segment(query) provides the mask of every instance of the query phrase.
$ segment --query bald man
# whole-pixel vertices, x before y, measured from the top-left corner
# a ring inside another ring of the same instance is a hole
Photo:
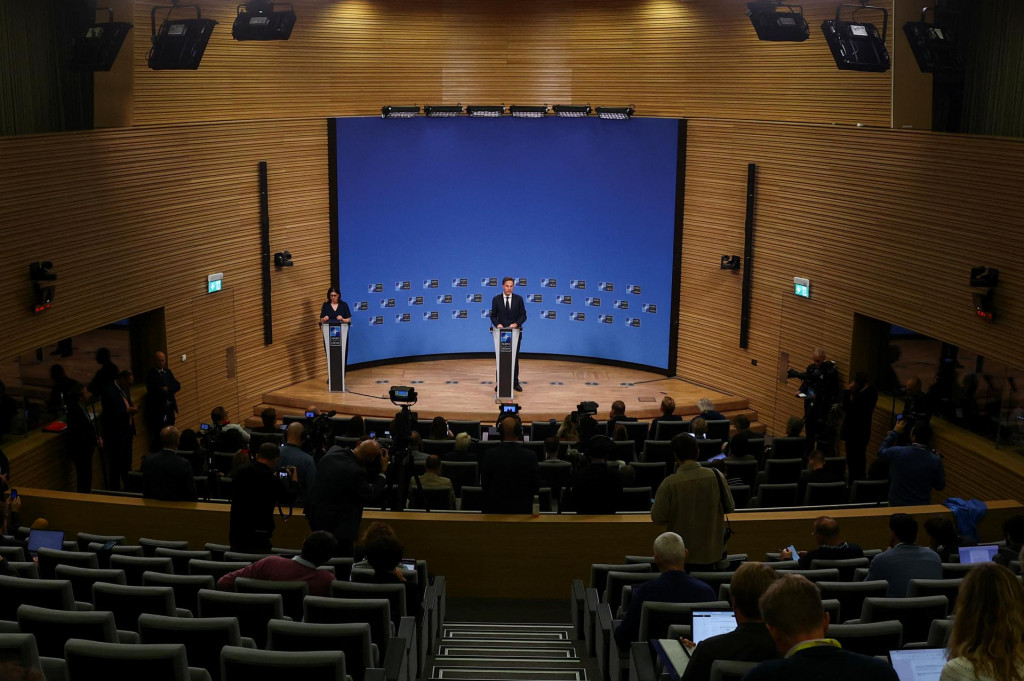
[[[181,386],[167,365],[167,355],[161,351],[157,351],[154,355],[153,364],[146,376],[147,393],[145,403],[145,421],[149,438],[151,452],[158,451],[162,446],[160,432],[164,427],[174,425],[177,412],[176,393],[180,391]]]
[[[531,514],[533,509],[533,499],[539,487],[539,470],[537,456],[531,451],[518,444],[522,438],[522,428],[520,423],[515,417],[507,417],[500,422],[499,427],[502,438],[501,444],[486,453],[481,468],[481,474],[484,500],[482,510],[486,513]]]
[[[308,495],[314,484],[316,475],[316,466],[312,456],[301,448],[305,432],[305,425],[298,421],[290,423],[285,433],[286,441],[281,447],[279,466],[286,468],[293,465],[296,469],[299,493],[295,500],[295,506],[305,507]]]

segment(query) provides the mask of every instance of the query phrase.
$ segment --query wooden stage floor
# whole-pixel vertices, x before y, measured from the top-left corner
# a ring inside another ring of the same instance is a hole
[[[414,409],[421,419],[441,415],[449,419],[490,420],[496,417],[498,409],[494,399],[494,359],[457,359],[401,363],[351,371],[346,376],[348,393],[332,393],[327,390],[326,376],[264,394],[264,404],[278,409],[279,413],[297,413],[311,406],[344,414],[387,417],[399,410],[387,397],[390,385],[408,385],[416,388],[420,398]],[[697,413],[696,400],[702,397],[710,397],[718,410],[726,413],[746,411],[749,403],[746,399],[711,390],[690,382],[653,373],[604,365],[565,361],[523,359],[520,376],[524,391],[515,395],[524,422],[564,418],[580,401],[589,400],[599,403],[598,419],[606,416],[613,401],[620,399],[626,403],[626,414],[643,420],[659,415],[661,398],[671,395],[677,403],[676,413],[686,416]]]

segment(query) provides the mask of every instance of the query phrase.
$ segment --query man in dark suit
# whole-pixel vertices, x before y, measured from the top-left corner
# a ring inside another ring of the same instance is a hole
[[[102,429],[102,445],[107,456],[107,464],[109,468],[109,487],[114,490],[120,490],[123,482],[127,487],[127,474],[131,469],[133,440],[136,433],[135,416],[138,412],[132,401],[130,390],[133,383],[133,373],[124,369],[118,375],[115,381],[106,387],[101,397],[102,413],[100,417]]]
[[[358,443],[354,449],[333,446],[317,463],[315,479],[312,488],[307,495],[306,515],[312,530],[324,530],[333,534],[338,541],[337,556],[353,556],[355,542],[358,537],[364,506],[369,503],[379,502],[386,490],[386,473],[389,462],[388,452],[380,446],[377,440],[367,439]],[[371,483],[367,467],[379,460],[379,470]]]
[[[518,444],[521,437],[522,427],[517,418],[507,417],[500,424],[502,443],[486,453],[481,466],[481,475],[484,499],[482,512],[490,513],[531,514],[533,509],[533,498],[539,487],[539,468],[536,454]]]
[[[150,451],[156,451],[161,445],[161,430],[166,426],[174,426],[177,412],[176,393],[182,388],[167,365],[167,358],[165,352],[157,351],[154,356],[154,362],[146,377],[147,390],[145,419],[150,439]]]
[[[191,466],[188,461],[176,452],[180,432],[173,426],[165,426],[159,433],[162,449],[149,455],[142,461],[141,468],[143,475],[143,497],[169,501],[197,501],[197,493]]]
[[[254,460],[237,467],[231,472],[232,484],[232,497],[229,524],[229,540],[232,551],[251,553],[270,553],[272,545],[272,534],[276,526],[274,519],[275,506],[292,504],[299,491],[296,467],[287,467],[284,477],[278,468],[280,453],[278,446],[273,443],[263,443],[257,451]]]
[[[76,468],[76,491],[88,494],[92,489],[93,461],[97,443],[97,432],[88,411],[88,399],[85,386],[74,381],[67,389],[67,421],[68,427],[66,436],[69,454]]]
[[[502,281],[503,293],[497,295],[493,298],[490,318],[492,325],[496,328],[517,328],[521,329],[527,317],[526,310],[523,298],[513,292],[515,282],[512,277],[504,277]],[[514,390],[521,392],[522,387],[519,381],[519,353],[521,346],[522,334],[521,332],[517,347],[514,374]]]

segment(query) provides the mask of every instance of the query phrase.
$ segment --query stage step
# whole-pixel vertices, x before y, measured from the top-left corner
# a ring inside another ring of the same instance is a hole
[[[588,674],[579,656],[579,642],[573,640],[573,628],[567,625],[475,623],[445,623],[442,627],[442,638],[429,669],[429,678],[465,681],[495,680],[500,681],[587,681]]]

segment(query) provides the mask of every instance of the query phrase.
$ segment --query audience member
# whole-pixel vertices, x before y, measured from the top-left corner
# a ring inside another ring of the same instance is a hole
[[[76,492],[88,493],[92,490],[93,464],[97,443],[97,434],[95,424],[89,411],[86,387],[79,383],[75,382],[67,389],[67,407],[66,422],[68,426],[66,437],[67,450],[76,470]]]
[[[713,420],[727,420],[725,416],[719,412],[715,410],[712,400],[706,397],[703,397],[697,400],[697,406],[700,411],[698,416],[706,421]]]
[[[587,462],[575,472],[572,478],[572,497],[577,514],[612,514],[616,512],[622,497],[623,485],[622,479],[617,470],[611,469],[606,461],[615,454],[613,443],[606,437],[597,434],[588,441],[585,454]]]
[[[734,501],[723,477],[716,469],[703,467],[697,462],[699,451],[696,441],[684,433],[673,437],[671,442],[678,464],[677,471],[666,478],[658,488],[651,514],[653,522],[666,525],[668,530],[686,537],[691,558],[690,565],[692,570],[712,570],[726,567],[724,534],[725,530],[725,514],[735,511]]]
[[[921,379],[915,376],[908,379],[905,383],[904,408],[901,414],[903,420],[915,425],[919,423],[929,423],[933,412],[933,406],[927,395],[923,390]]]
[[[372,582],[383,584],[401,583],[405,585],[407,615],[418,617],[421,611],[420,590],[418,585],[409,581],[401,564],[404,554],[404,548],[391,527],[386,523],[378,521],[370,524],[361,539],[361,552],[365,559],[353,567],[370,566],[373,570]]]
[[[673,413],[676,407],[676,401],[670,396],[665,395],[660,404],[660,408],[661,414],[651,420],[650,431],[649,429],[648,439],[655,439],[657,435],[657,427],[659,422],[676,421],[682,421],[682,416]]]
[[[653,547],[654,561],[661,573],[659,577],[635,587],[625,616],[614,632],[614,638],[620,650],[627,650],[630,643],[637,640],[640,628],[642,608],[644,602],[695,603],[709,602],[717,600],[717,593],[707,584],[686,574],[686,565],[689,552],[683,539],[676,533],[670,531],[661,534],[655,539]]]
[[[1005,543],[1005,547],[1000,547],[993,559],[997,563],[1007,567],[1011,561],[1021,560],[1020,556],[1024,549],[1024,514],[1018,514],[1006,520],[1002,526]]]
[[[177,412],[176,394],[180,391],[181,386],[167,365],[167,358],[165,352],[157,351],[154,355],[153,364],[146,376],[147,393],[145,403],[145,421],[150,440],[150,451],[154,451],[162,446],[161,430],[166,426],[171,426],[175,424]]]
[[[565,416],[555,436],[560,440],[575,442],[580,441],[580,434],[576,423],[573,418],[571,413]]]
[[[377,440],[365,439],[351,449],[335,445],[318,461],[315,481],[309,496],[305,513],[312,529],[330,531],[338,541],[337,556],[352,556],[361,523],[364,506],[368,504],[379,503],[386,490],[386,474],[389,463],[388,453]],[[379,460],[379,472],[374,472],[372,484],[368,469],[371,465],[376,469]]]
[[[333,557],[337,548],[337,540],[327,531],[314,531],[305,539],[299,556],[291,557],[272,555],[261,559],[243,568],[225,574],[217,582],[217,588],[226,591],[233,591],[235,580],[240,577],[273,581],[301,581],[309,584],[309,596],[329,596],[330,586],[336,577],[330,570],[318,569]]]
[[[133,404],[130,390],[133,383],[133,374],[125,369],[119,373],[114,381],[107,385],[102,396],[102,413],[100,417],[102,436],[102,446],[106,454],[109,473],[109,487],[114,490],[122,490],[122,483],[127,486],[127,475],[131,468],[132,462],[133,440],[136,433],[135,416],[139,411]]]
[[[95,399],[101,399],[106,391],[107,387],[114,383],[120,372],[118,366],[112,362],[110,349],[103,347],[99,347],[95,352],[95,362],[101,366],[95,373],[87,388],[90,395]]]
[[[345,436],[348,437],[362,438],[365,434],[365,424],[361,415],[352,415],[346,425]]]
[[[802,382],[797,393],[804,401],[804,415],[806,435],[809,447],[825,448],[831,452],[835,433],[829,431],[830,416],[834,405],[840,401],[839,376],[835,363],[827,359],[825,349],[818,347],[813,350],[812,361],[802,373],[791,367],[787,373],[788,378],[799,378]]]
[[[477,459],[470,450],[472,439],[468,433],[464,432],[460,432],[455,438],[454,450],[442,456],[445,460],[456,461],[474,461]]]
[[[843,392],[842,403],[845,414],[840,434],[846,444],[845,451],[850,481],[866,479],[866,452],[872,429],[874,412],[878,397],[878,389],[869,383],[867,372],[859,371]]]
[[[680,681],[710,681],[712,663],[718,659],[752,662],[777,659],[780,655],[762,617],[759,606],[759,599],[769,587],[779,576],[772,567],[764,563],[751,562],[740,565],[732,576],[729,593],[737,626],[734,631],[705,639],[695,647],[690,641],[683,641],[692,650],[689,662]]]
[[[197,492],[191,466],[188,461],[177,453],[180,432],[173,426],[165,426],[159,432],[162,448],[144,458],[141,465],[141,471],[143,475],[143,497],[167,501],[197,501]]]
[[[609,414],[607,425],[607,432],[612,435],[617,424],[628,422],[635,422],[638,420],[634,417],[625,416],[626,408],[624,402],[620,400],[617,400],[612,403]]]
[[[956,612],[948,642],[948,660],[940,673],[940,681],[1021,681],[1024,677],[1024,586],[1007,568],[996,564],[982,564],[970,570],[964,578],[957,600]]]
[[[918,523],[911,515],[897,512],[890,517],[890,548],[872,559],[867,580],[888,580],[887,597],[905,597],[910,579],[942,579],[942,564],[938,554],[930,548],[915,545],[918,532]]]
[[[249,443],[250,435],[243,427],[237,424],[230,423],[226,409],[222,406],[217,406],[211,412],[210,417],[213,425],[214,451],[233,452],[243,449]]]
[[[447,489],[449,493],[449,509],[455,509],[455,498],[453,482],[448,478],[440,475],[441,463],[441,457],[437,455],[428,455],[424,461],[425,473],[417,476],[410,482],[408,495],[410,502],[419,489]]]
[[[548,436],[544,441],[545,460],[557,460],[559,457],[560,442],[558,438],[554,436]]]
[[[747,416],[741,414],[736,416],[733,420],[736,430],[735,434],[730,438],[727,450],[727,455],[734,460],[757,460],[761,452],[756,451],[754,447],[750,445],[750,440],[755,437],[750,428],[750,422]]]
[[[877,658],[843,650],[837,640],[826,638],[830,615],[823,608],[819,588],[804,576],[788,574],[775,581],[760,598],[760,609],[766,626],[782,659],[765,661],[746,674],[743,681],[786,681],[820,679],[835,681],[898,681],[898,677],[890,664]]]
[[[960,543],[959,537],[954,524],[950,519],[943,517],[931,517],[926,520],[923,525],[929,540],[929,547],[938,554],[942,562],[955,562],[952,557],[956,556],[958,561],[958,550]]]
[[[533,509],[533,499],[539,488],[539,473],[537,457],[532,451],[517,444],[522,436],[521,424],[515,417],[507,417],[500,422],[502,440],[501,444],[485,453],[481,467],[481,478],[483,490],[483,512],[491,513],[531,514]]]
[[[707,439],[707,421],[701,417],[696,417],[691,422],[689,435],[696,439]]]
[[[69,407],[76,401],[77,395],[71,393],[77,383],[67,375],[62,365],[54,363],[50,368],[50,376],[52,383],[50,395],[47,404],[50,411],[58,418],[65,418]]]
[[[277,413],[275,408],[271,407],[267,407],[261,411],[260,416],[261,420],[261,424],[258,428],[253,428],[252,432],[268,434],[278,434],[281,432],[277,426]]]
[[[430,430],[429,439],[440,440],[450,440],[455,438],[451,431],[446,420],[441,416],[436,416],[432,421]]]
[[[826,467],[826,457],[823,451],[816,449],[808,455],[808,466],[801,474],[800,481],[802,490],[807,483],[824,483],[839,482],[843,480],[842,476],[838,471],[834,471]]]
[[[272,546],[272,535],[275,528],[274,511],[278,505],[290,504],[298,493],[297,472],[294,467],[287,469],[283,478],[277,469],[280,454],[278,446],[272,443],[264,443],[256,452],[255,459],[232,470],[232,496],[229,526],[229,540],[232,551],[251,553],[270,553]]]
[[[413,430],[408,437],[408,454],[411,458],[414,464],[423,465],[428,455],[422,451],[422,437],[418,431]]]
[[[910,432],[910,445],[896,445],[897,439],[906,428],[907,420],[896,422],[895,429],[888,434],[882,444],[878,454],[878,459],[889,463],[890,486],[888,499],[890,506],[901,506],[924,505],[931,503],[931,489],[942,490],[946,485],[944,468],[940,456],[930,448],[932,433],[929,423],[925,421],[916,422]]]
[[[298,421],[294,421],[288,425],[285,434],[286,440],[280,449],[279,466],[283,468],[294,467],[297,473],[298,492],[294,502],[295,506],[304,507],[308,502],[309,494],[315,482],[316,474],[316,465],[311,454],[307,453],[302,447],[305,431],[304,423]]]
[[[831,560],[840,560],[863,557],[864,553],[859,545],[843,541],[840,536],[840,529],[838,520],[828,516],[820,516],[814,520],[812,535],[818,547],[808,551],[799,551],[799,569],[804,570],[811,569],[811,564],[814,559]],[[796,559],[787,548],[780,551],[780,560],[786,560]]]
[[[788,418],[786,426],[786,437],[800,437],[803,432],[804,426],[804,418],[795,415]]]

